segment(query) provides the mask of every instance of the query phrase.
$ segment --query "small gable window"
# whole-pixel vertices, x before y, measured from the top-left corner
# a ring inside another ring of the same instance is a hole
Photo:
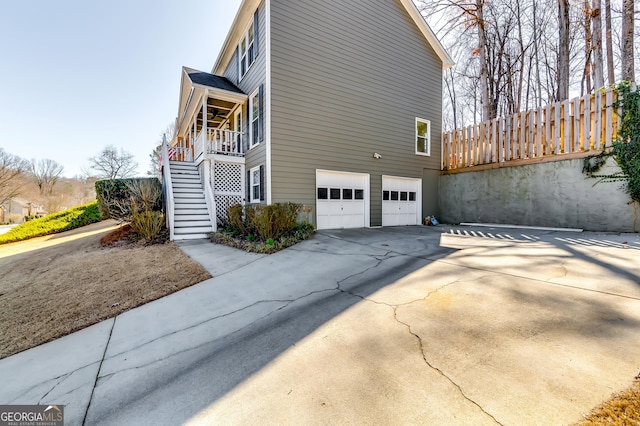
[[[416,154],[430,156],[430,121],[420,118],[416,118],[415,122],[415,126]]]

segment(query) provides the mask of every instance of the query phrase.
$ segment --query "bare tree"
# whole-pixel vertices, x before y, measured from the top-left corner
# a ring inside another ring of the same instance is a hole
[[[634,62],[634,20],[635,4],[634,0],[623,0],[622,34],[622,46],[621,50],[622,68],[622,80],[625,80],[635,82]]]
[[[53,193],[53,188],[60,178],[64,169],[62,165],[51,159],[42,159],[38,161],[32,159],[29,167],[29,171],[40,191],[41,195],[47,194],[50,195]]]
[[[158,143],[153,150],[151,154],[149,154],[150,160],[150,168],[147,172],[147,175],[152,176],[158,176],[161,164],[161,157],[163,136],[166,135],[168,142],[174,135],[175,123],[170,123],[166,128],[160,135],[159,138]]]
[[[138,164],[134,159],[134,156],[121,148],[120,151],[113,145],[108,145],[96,156],[89,158],[90,168],[97,172],[97,177],[108,179],[124,178],[133,176],[137,170]]]
[[[598,89],[604,86],[603,59],[602,43],[601,0],[593,0],[592,4],[591,17],[592,25],[593,29],[592,33],[593,39],[593,53],[592,57],[593,69],[593,78],[594,88]]]
[[[22,158],[9,153],[0,148],[0,205],[20,194],[21,187],[25,183],[20,179],[28,168],[28,163]]]
[[[605,22],[606,32],[605,39],[606,53],[607,75],[607,84],[611,85],[615,83],[614,63],[613,54],[612,26],[611,7],[611,0],[605,0]]]
[[[569,0],[558,0],[558,22],[559,28],[558,51],[558,65],[557,80],[558,88],[556,98],[558,101],[566,99],[569,97],[569,79],[570,67],[569,63],[570,57],[569,32],[570,31],[569,8]]]

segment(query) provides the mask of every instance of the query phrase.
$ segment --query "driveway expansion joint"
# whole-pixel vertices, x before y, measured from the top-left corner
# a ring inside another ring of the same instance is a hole
[[[113,332],[118,316],[115,316],[113,320],[107,341],[105,345],[104,349],[98,368],[94,382],[92,387],[90,396],[89,401],[86,408],[82,423],[83,426],[86,424],[87,417],[93,398],[100,374],[101,369],[108,349]]]

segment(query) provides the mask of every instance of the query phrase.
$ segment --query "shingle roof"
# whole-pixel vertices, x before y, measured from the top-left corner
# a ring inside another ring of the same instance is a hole
[[[205,72],[195,72],[188,74],[190,79],[194,83],[211,87],[241,94],[245,93],[225,77],[207,73]]]

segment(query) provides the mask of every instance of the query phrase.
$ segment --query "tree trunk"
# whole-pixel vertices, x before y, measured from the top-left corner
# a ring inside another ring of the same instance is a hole
[[[539,36],[539,29],[537,23],[537,7],[536,9],[537,0],[532,0],[533,12],[534,49],[536,73],[536,105],[539,109],[542,105],[542,85],[540,73],[540,63],[538,42]]]
[[[591,82],[591,67],[592,45],[591,22],[591,17],[590,6],[588,0],[584,0],[584,8],[583,12],[584,16],[585,44],[585,62],[582,80],[584,84],[582,87],[586,88],[586,93],[590,93],[592,91]],[[585,91],[581,94],[584,95]]]
[[[623,0],[622,36],[622,47],[621,51],[622,63],[622,80],[626,80],[631,82],[635,82],[634,65],[634,10],[635,4],[634,0]]]
[[[478,41],[479,45],[478,50],[478,54],[480,62],[480,85],[482,109],[482,120],[485,121],[492,119],[492,109],[493,100],[489,93],[488,74],[488,69],[486,53],[486,31],[483,10],[483,0],[476,0],[476,13],[478,37]]]
[[[558,15],[559,31],[558,54],[558,88],[556,98],[557,101],[568,99],[569,95],[569,74],[570,70],[569,65],[570,52],[569,39],[569,0],[558,0]]]
[[[593,0],[591,16],[593,31],[592,35],[593,51],[592,59],[593,67],[593,76],[594,88],[598,89],[604,86],[603,63],[602,40],[601,15],[601,0]]]
[[[605,18],[606,34],[605,41],[606,39],[606,47],[607,79],[607,84],[611,85],[615,83],[614,63],[613,54],[612,32],[611,9],[611,0],[605,0],[605,10],[606,14]]]

